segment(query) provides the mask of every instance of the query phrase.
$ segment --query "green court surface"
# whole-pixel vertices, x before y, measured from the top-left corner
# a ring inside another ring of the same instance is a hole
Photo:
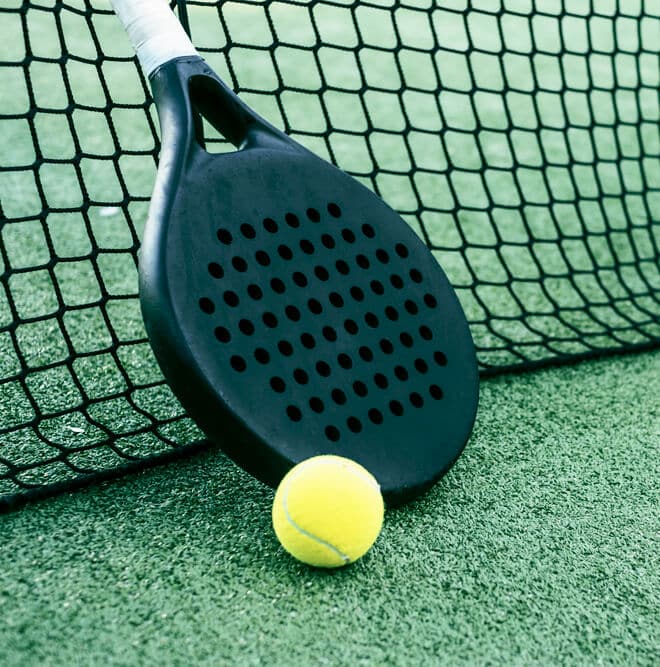
[[[171,665],[182,664],[283,665],[482,664],[653,665],[658,659],[659,524],[658,513],[660,356],[648,353],[484,381],[477,427],[464,455],[446,477],[417,503],[388,512],[382,535],[365,559],[341,571],[321,572],[298,564],[279,548],[270,526],[269,514],[273,493],[214,452],[112,483],[35,504],[0,518],[0,665]]]

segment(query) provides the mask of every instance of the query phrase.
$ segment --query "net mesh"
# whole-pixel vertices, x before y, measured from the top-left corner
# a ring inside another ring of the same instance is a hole
[[[212,66],[255,110],[306,146],[361,180],[397,209],[433,251],[456,289],[470,322],[483,375],[658,344],[660,337],[659,306],[660,180],[659,87],[660,0],[513,0],[295,1],[187,2],[192,39]],[[192,450],[202,439],[164,383],[147,342],[140,317],[137,289],[137,255],[156,167],[158,126],[146,83],[107,1],[1,0],[0,11],[0,505]],[[231,148],[207,126],[207,150],[224,151]]]

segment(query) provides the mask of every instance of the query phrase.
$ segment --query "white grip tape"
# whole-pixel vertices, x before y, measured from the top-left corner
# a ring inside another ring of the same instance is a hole
[[[199,55],[182,27],[165,0],[110,0],[115,12],[126,31],[144,72],[148,76],[164,63],[178,57]]]

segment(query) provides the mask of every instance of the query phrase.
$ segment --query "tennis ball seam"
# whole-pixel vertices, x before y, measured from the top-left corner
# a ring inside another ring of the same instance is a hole
[[[311,533],[298,524],[292,517],[289,512],[288,505],[288,496],[291,483],[305,470],[300,470],[295,472],[287,481],[285,488],[283,490],[282,505],[287,522],[296,530],[316,543],[329,549],[337,555],[347,564],[351,562],[350,557],[332,544]],[[329,460],[325,456],[323,460],[314,461],[310,467],[326,466],[330,463],[339,467],[345,467],[348,472],[358,477],[380,492],[380,487],[376,480],[368,473],[365,475],[362,471],[353,469],[351,466],[346,466],[340,461]]]

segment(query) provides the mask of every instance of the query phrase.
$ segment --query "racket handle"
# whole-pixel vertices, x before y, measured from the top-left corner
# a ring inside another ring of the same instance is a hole
[[[176,58],[190,56],[200,56],[165,0],[110,0],[113,8],[124,28],[138,57],[143,70],[148,77],[160,66]]]

